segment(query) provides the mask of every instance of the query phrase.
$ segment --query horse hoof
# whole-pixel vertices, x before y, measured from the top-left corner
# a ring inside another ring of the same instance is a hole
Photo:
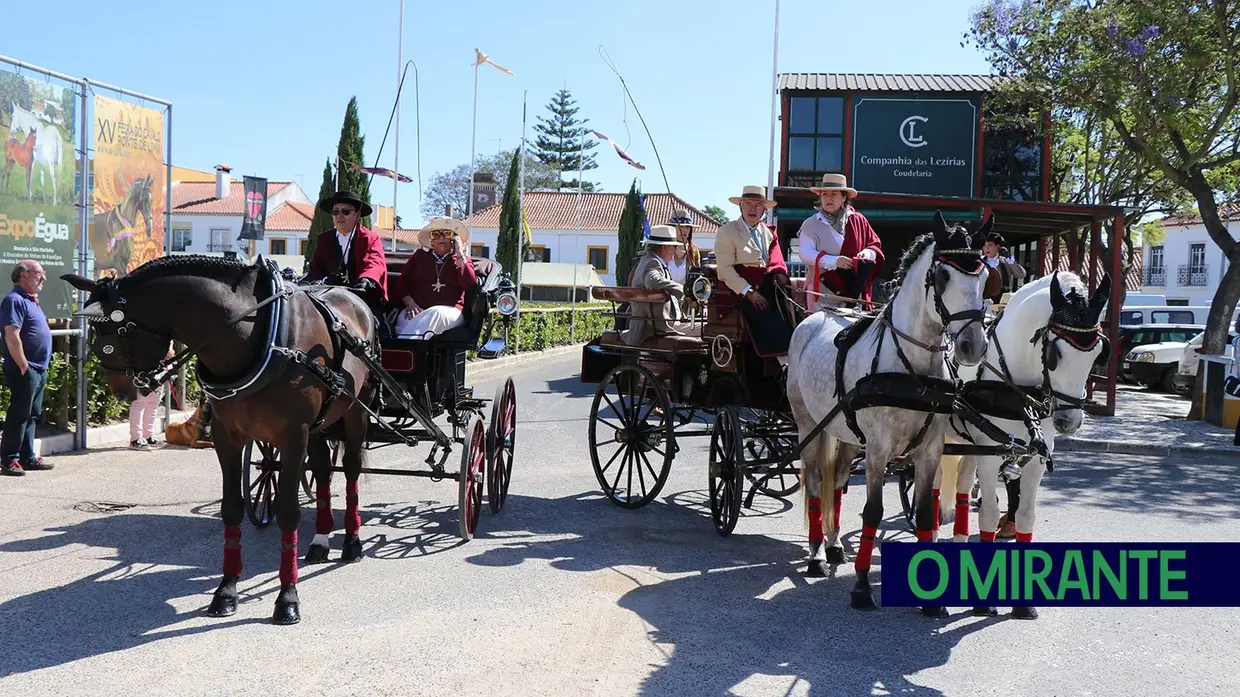
[[[853,590],[851,596],[851,608],[858,610],[875,610],[877,607],[873,599],[871,592],[868,590]]]
[[[840,564],[845,563],[846,559],[842,547],[828,547],[826,550],[826,555],[827,563],[832,564]]]
[[[341,561],[348,563],[358,562],[362,560],[363,555],[360,540],[357,536],[347,536],[342,549]]]
[[[998,611],[996,607],[987,607],[980,606],[972,608],[972,615],[978,617],[993,617],[998,615]]]
[[[806,575],[812,578],[821,578],[826,577],[826,572],[824,562],[819,559],[811,559],[808,564]]]
[[[285,602],[277,601],[272,620],[275,625],[290,625],[299,623],[300,619],[299,608],[299,602]]]
[[[934,618],[947,618],[949,615],[948,610],[944,607],[922,607],[920,611],[923,616]]]
[[[1013,607],[1011,615],[1014,619],[1035,620],[1038,618],[1038,613],[1035,607]]]
[[[329,548],[319,545],[311,545],[306,552],[303,563],[308,565],[325,563],[329,561]]]
[[[212,601],[206,612],[207,616],[214,617],[226,617],[234,615],[237,610],[237,596],[217,595],[213,597]]]

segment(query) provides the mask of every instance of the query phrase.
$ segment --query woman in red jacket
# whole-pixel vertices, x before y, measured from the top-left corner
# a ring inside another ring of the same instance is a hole
[[[461,221],[446,217],[435,217],[419,232],[419,242],[423,248],[416,251],[404,265],[392,295],[402,308],[396,320],[395,332],[399,338],[426,339],[465,324],[464,308],[466,291],[476,282],[476,274],[471,261],[462,251],[468,242],[468,229]]]

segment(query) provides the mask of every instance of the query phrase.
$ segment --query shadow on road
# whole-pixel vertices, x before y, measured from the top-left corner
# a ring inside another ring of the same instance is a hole
[[[1240,475],[1240,459],[1207,458],[1097,455],[1078,453],[1057,454],[1055,471],[1045,475],[1040,489],[1068,498],[1075,505],[1094,506],[1131,513],[1146,514],[1156,510],[1159,516],[1171,515],[1192,522],[1219,522],[1240,517],[1240,499],[1235,494],[1235,484]]]
[[[682,504],[691,497],[679,494],[680,504],[657,501],[639,510],[622,510],[596,495],[583,494],[555,500],[510,496],[508,509],[487,525],[488,539],[500,543],[466,559],[483,566],[516,566],[529,559],[541,559],[561,570],[622,576],[617,605],[635,613],[652,627],[647,636],[669,658],[644,682],[643,695],[725,694],[744,683],[746,691],[774,694],[808,691],[812,694],[872,694],[876,688],[891,694],[936,695],[941,693],[910,682],[910,675],[945,664],[958,641],[1000,619],[979,620],[956,613],[950,621],[929,620],[910,608],[887,608],[864,613],[849,608],[852,575],[809,582],[804,577],[804,546],[777,537],[743,533],[741,526],[727,539],[717,535],[704,515]]]

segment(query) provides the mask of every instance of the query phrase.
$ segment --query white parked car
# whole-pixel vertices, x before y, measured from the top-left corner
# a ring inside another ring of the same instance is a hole
[[[1174,389],[1178,394],[1187,395],[1194,385],[1200,361],[1199,357],[1204,338],[1204,331],[1189,341],[1182,349],[1174,382]],[[1224,353],[1229,357],[1233,356],[1237,334],[1233,331],[1229,333],[1228,343]]]

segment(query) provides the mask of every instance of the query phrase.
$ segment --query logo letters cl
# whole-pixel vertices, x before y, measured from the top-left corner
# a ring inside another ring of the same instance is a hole
[[[903,143],[909,147],[916,148],[921,147],[927,144],[923,136],[916,134],[917,121],[923,123],[928,121],[927,117],[916,115],[907,117],[901,124],[900,129],[900,137]]]

